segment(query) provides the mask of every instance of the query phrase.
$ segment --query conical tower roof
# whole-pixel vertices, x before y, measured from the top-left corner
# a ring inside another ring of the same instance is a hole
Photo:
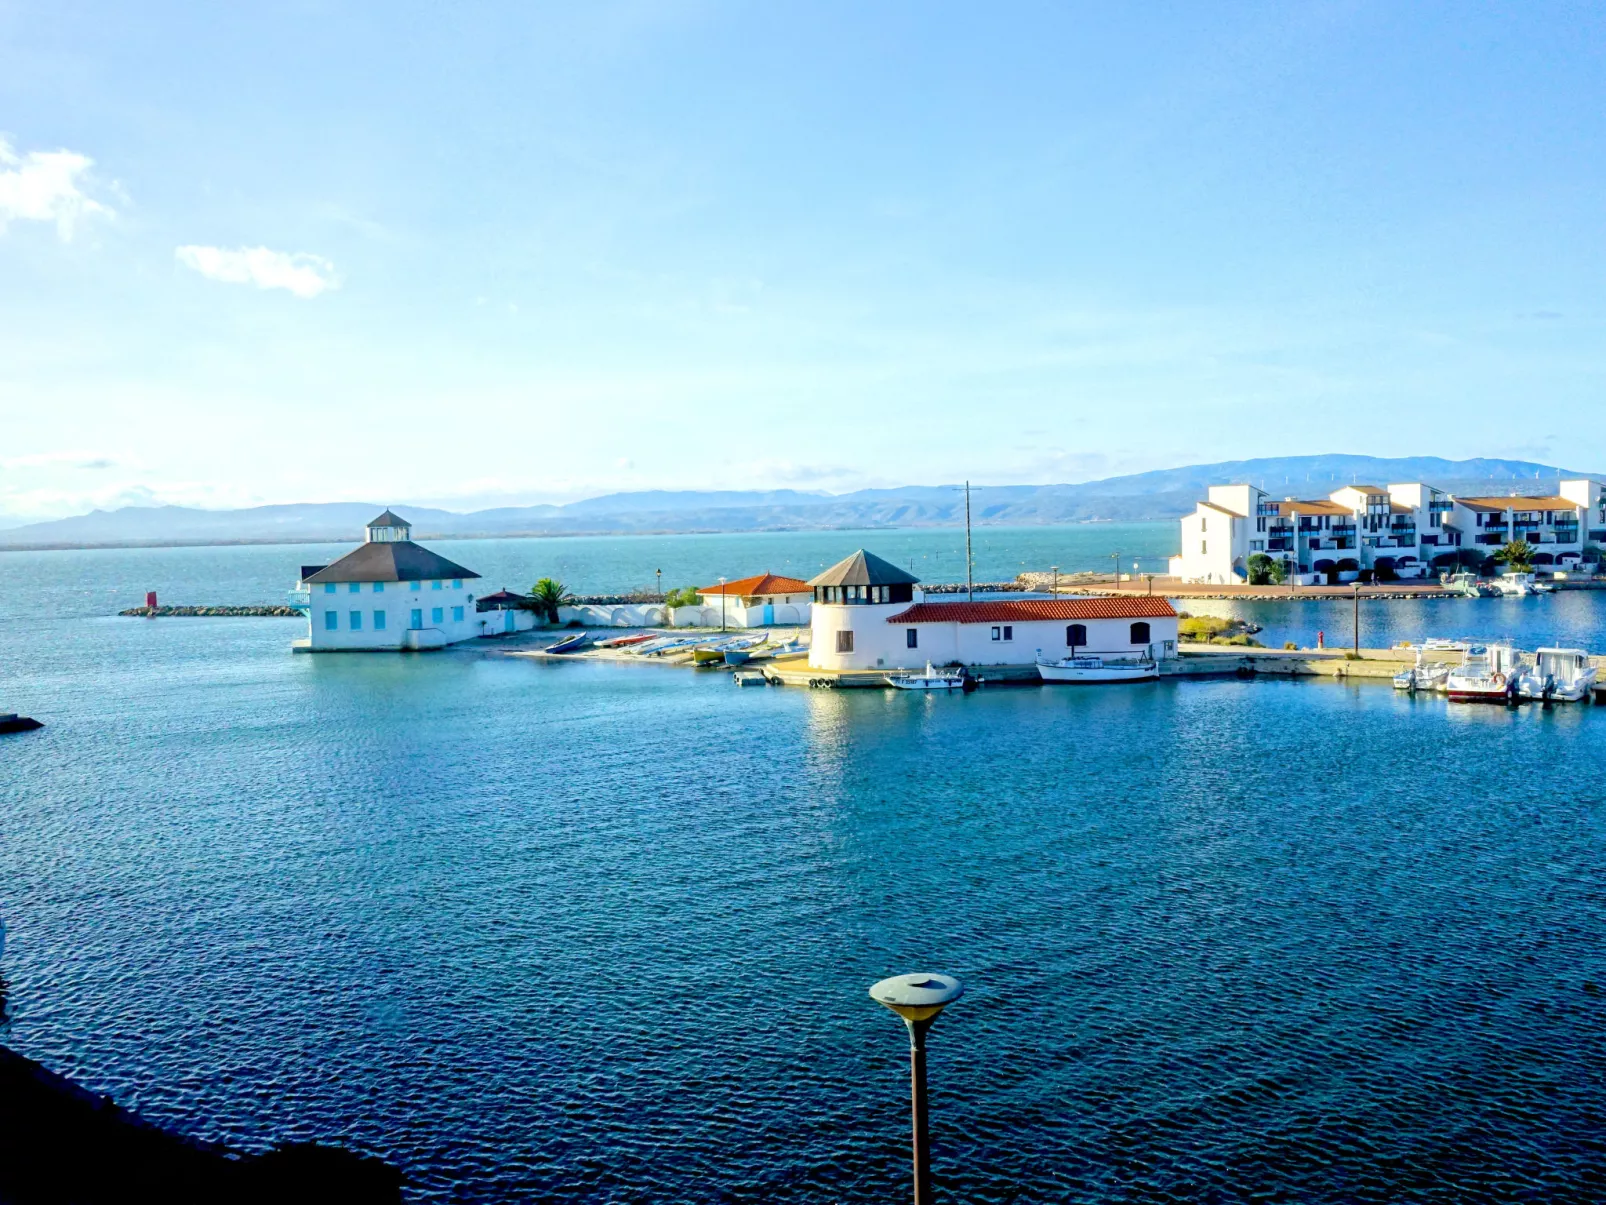
[[[860,586],[906,584],[918,584],[918,578],[883,559],[860,549],[808,582],[809,587],[838,586]]]
[[[369,527],[411,527],[410,523],[387,508],[383,513],[366,525]]]

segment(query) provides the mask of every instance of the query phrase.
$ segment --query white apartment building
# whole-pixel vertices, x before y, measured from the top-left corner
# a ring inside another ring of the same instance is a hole
[[[476,609],[473,583],[481,576],[411,541],[411,525],[388,510],[367,525],[365,543],[328,566],[302,566],[297,597],[308,608],[309,628],[307,641],[299,647],[308,651],[380,651],[433,649],[477,637],[487,629]]]
[[[1265,491],[1250,485],[1213,486],[1192,514],[1181,519],[1181,553],[1170,561],[1171,574],[1189,583],[1230,584],[1246,582],[1248,558],[1261,552],[1281,562],[1297,581],[1352,580],[1363,569],[1386,569],[1406,578],[1424,575],[1465,548],[1487,547],[1488,551],[1514,537],[1536,544],[1536,564],[1550,566],[1577,565],[1586,542],[1606,543],[1606,505],[1599,482],[1579,479],[1561,482],[1558,495],[1458,498],[1424,483],[1344,486],[1323,499],[1274,499]]]

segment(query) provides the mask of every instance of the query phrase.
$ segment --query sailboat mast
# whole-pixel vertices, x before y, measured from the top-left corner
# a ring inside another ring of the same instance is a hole
[[[973,567],[971,525],[970,486],[967,479],[965,483],[966,546],[967,562],[967,601],[974,601],[973,594]]]

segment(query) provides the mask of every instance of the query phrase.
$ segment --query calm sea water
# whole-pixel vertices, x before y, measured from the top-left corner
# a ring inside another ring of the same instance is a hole
[[[44,731],[0,741],[0,906],[11,935],[1,966],[13,1018],[1,1041],[190,1134],[253,1146],[295,1138],[343,1142],[397,1161],[428,1201],[858,1201],[896,1199],[906,1191],[906,1038],[865,988],[903,969],[948,969],[970,988],[932,1034],[937,1171],[951,1201],[1550,1201],[1600,1199],[1606,1123],[1606,798],[1599,758],[1606,714],[1594,708],[1479,709],[1334,683],[1192,682],[1113,692],[994,687],[964,698],[732,688],[725,678],[653,667],[534,663],[473,648],[423,656],[291,657],[297,621],[109,619],[148,586],[184,602],[276,601],[308,550],[247,548],[0,556],[0,702],[46,719]],[[1517,604],[1374,605],[1375,622],[1567,627],[1601,642],[1592,598],[1563,596]],[[615,590],[629,578],[572,571],[511,547],[508,585],[557,569],[581,589]],[[679,576],[786,567],[735,544]],[[1339,608],[1303,603],[1279,623],[1337,623]],[[492,567],[494,541],[447,552]]]

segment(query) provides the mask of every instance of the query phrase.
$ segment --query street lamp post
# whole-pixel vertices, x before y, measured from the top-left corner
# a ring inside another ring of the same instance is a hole
[[[1059,566],[1050,566],[1053,574],[1053,586],[1052,593],[1057,599],[1058,587],[1058,580]]]
[[[657,589],[658,601],[663,602],[662,582],[662,568],[655,570],[657,582]]]
[[[907,1026],[911,1042],[911,1086],[914,1205],[932,1205],[933,1200],[930,1171],[930,1154],[925,1047],[925,1034],[944,1007],[960,998],[964,989],[959,980],[944,974],[918,973],[897,976],[880,981],[869,989],[870,997],[900,1015]]]
[[[1358,581],[1353,584],[1353,604],[1354,608],[1353,627],[1353,652],[1358,658],[1359,654],[1359,636],[1360,632],[1358,603],[1360,583]]]

